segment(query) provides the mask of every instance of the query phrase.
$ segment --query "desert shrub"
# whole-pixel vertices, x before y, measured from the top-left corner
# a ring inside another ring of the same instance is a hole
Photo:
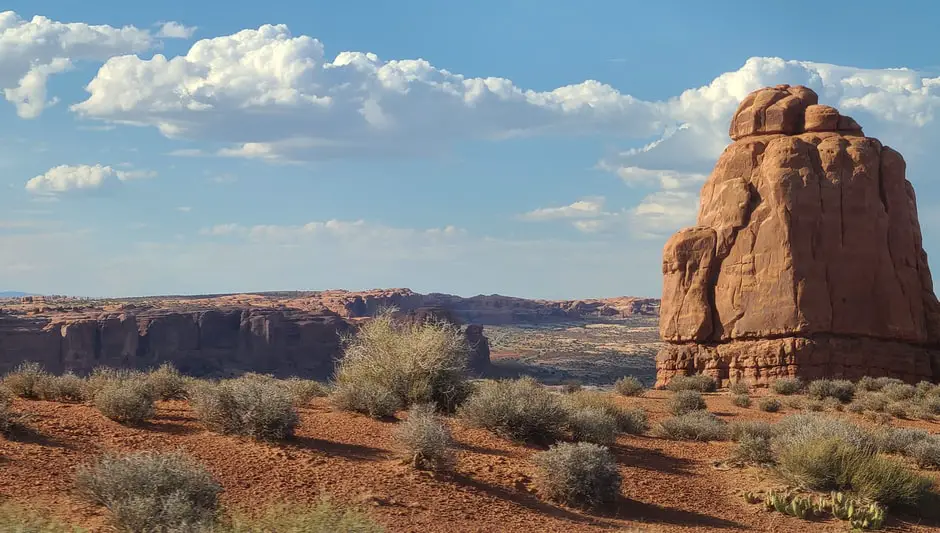
[[[586,408],[600,410],[613,417],[616,422],[616,427],[621,431],[629,433],[641,433],[645,430],[646,412],[641,409],[631,409],[625,408],[618,404],[613,396],[607,393],[591,391],[580,391],[566,396],[562,400],[564,406],[571,412]],[[638,431],[642,426],[642,430]]]
[[[728,389],[731,394],[736,395],[746,395],[750,392],[750,388],[749,384],[745,381],[739,381],[730,385]]]
[[[924,430],[911,428],[896,428],[886,427],[875,432],[874,436],[879,450],[885,453],[908,454],[912,446],[919,442],[930,438],[930,433]]]
[[[848,463],[848,483],[854,492],[865,498],[872,500],[887,506],[916,507],[934,484],[930,479],[910,470],[904,464],[893,458],[880,455],[868,455],[856,463]]]
[[[573,440],[605,445],[612,444],[616,439],[618,429],[617,420],[609,413],[601,409],[587,407],[569,411],[567,418],[568,427]]]
[[[893,385],[903,385],[906,383],[900,379],[885,377],[873,378],[869,376],[866,376],[857,381],[857,385],[858,389],[864,391],[878,392],[883,390],[886,386]]]
[[[40,363],[24,361],[4,376],[2,382],[14,395],[28,399],[38,399],[40,391],[40,383],[49,376]]]
[[[550,500],[569,505],[591,507],[597,507],[615,501],[620,492],[622,479],[615,460],[606,447],[590,443],[562,443],[551,446],[547,451],[538,453],[532,458],[538,470],[536,482],[540,493]]]
[[[771,388],[776,394],[785,395],[792,395],[801,391],[804,386],[803,382],[798,378],[781,378],[774,380],[771,384]]]
[[[935,420],[936,416],[931,410],[922,403],[911,403],[908,407],[907,414],[910,418],[931,421]]]
[[[0,388],[0,435],[7,435],[13,428],[19,417],[12,409],[12,393],[5,388]]]
[[[940,415],[940,397],[934,396],[927,396],[922,400],[921,405],[923,407],[924,411],[933,415]]]
[[[162,364],[159,368],[148,373],[145,378],[153,390],[154,394],[157,399],[167,400],[184,399],[187,397],[187,380],[172,364],[167,362]]]
[[[928,381],[922,380],[916,384],[916,388],[919,396],[925,396],[930,394],[935,389],[935,385]]]
[[[775,445],[798,448],[803,444],[819,438],[832,438],[846,442],[852,447],[869,452],[874,452],[877,448],[877,440],[871,433],[845,419],[830,415],[814,413],[800,413],[788,415],[775,424]]]
[[[848,403],[853,399],[855,392],[855,386],[851,381],[845,380],[830,380],[825,379],[811,381],[806,391],[811,398],[824,401],[829,398],[833,398],[842,403]]]
[[[275,532],[332,533],[336,532],[355,533],[382,533],[386,530],[365,513],[355,509],[341,507],[332,503],[328,499],[324,499],[312,507],[297,505],[279,505],[269,509],[262,515],[256,518],[235,518],[231,526],[220,531],[220,533],[270,533]]]
[[[579,380],[572,379],[562,382],[562,391],[567,394],[575,393],[583,390],[583,385]]]
[[[790,397],[785,400],[787,406],[792,409],[804,409],[804,403],[802,399],[798,397]]]
[[[383,388],[373,388],[350,386],[335,388],[331,395],[331,400],[333,404],[345,410],[363,413],[375,418],[392,417],[401,407],[400,398],[391,391]]]
[[[806,403],[806,410],[812,412],[820,412],[824,410],[826,406],[822,402],[817,400],[813,400]]]
[[[93,369],[85,381],[85,390],[84,394],[85,398],[93,400],[97,393],[107,387],[119,385],[125,382],[132,381],[140,381],[145,380],[145,375],[139,371],[128,369],[119,369],[110,367],[100,366]]]
[[[666,386],[666,389],[675,392],[686,390],[691,390],[701,392],[712,392],[716,390],[717,386],[715,379],[710,376],[699,374],[688,376],[676,376],[671,379]]]
[[[297,407],[307,405],[313,398],[320,397],[324,397],[329,395],[328,387],[324,384],[314,380],[303,379],[296,377],[292,377],[283,381],[284,385],[290,393],[294,403]]]
[[[94,405],[106,417],[121,423],[139,424],[153,417],[155,413],[154,398],[153,391],[147,383],[137,380],[122,382],[117,382],[106,386],[94,395]]]
[[[213,431],[225,434],[234,434],[247,436],[261,440],[277,440],[292,437],[299,420],[290,392],[275,380],[269,380],[241,377],[212,384],[207,383],[192,390],[192,399],[193,409],[197,417]]]
[[[875,412],[871,411],[865,413],[865,417],[872,422],[879,425],[889,425],[893,421],[893,417],[887,413],[881,412]]]
[[[109,509],[115,524],[120,530],[137,533],[180,531],[192,531],[198,528],[211,526],[217,518],[218,496],[222,491],[221,487],[203,467],[186,456],[176,453],[137,452],[125,455],[106,455],[93,464],[82,467],[77,474],[76,485],[80,492],[91,501]]]
[[[864,392],[857,395],[853,401],[849,406],[849,410],[853,412],[875,411],[880,412],[884,411],[890,402],[884,394],[879,392]]]
[[[668,406],[671,413],[677,416],[685,414],[694,411],[706,409],[707,406],[705,400],[699,392],[694,390],[680,390],[673,395],[668,402]]]
[[[566,422],[566,409],[557,396],[547,390],[531,378],[525,377],[518,380],[484,381],[461,407],[459,414],[469,425],[488,429],[501,436],[515,440],[541,442],[552,442],[563,434]]]
[[[619,394],[626,396],[639,396],[643,394],[646,389],[640,381],[636,377],[630,376],[619,378],[614,384],[614,390]]]
[[[728,424],[711,413],[699,410],[694,411],[661,421],[659,427],[659,433],[662,437],[675,440],[709,441],[718,440],[726,440],[729,435]]]
[[[388,411],[385,407],[378,409],[362,403],[371,399],[386,403],[389,397],[397,401],[399,408],[406,408],[415,403],[435,403],[440,410],[452,411],[467,397],[471,389],[465,377],[469,348],[459,329],[447,324],[431,322],[415,322],[397,323],[389,311],[380,314],[363,325],[353,337],[347,338],[345,352],[336,372],[334,400],[340,408],[362,412]],[[375,392],[361,392],[363,388]]]
[[[737,440],[737,445],[734,451],[734,458],[740,461],[751,463],[765,464],[773,462],[773,456],[771,450],[770,438],[755,434],[744,434],[741,438]]]
[[[780,410],[782,406],[781,402],[775,398],[764,398],[760,400],[758,407],[761,411],[768,412],[776,412]]]
[[[909,418],[908,413],[910,406],[909,402],[901,401],[897,401],[888,404],[885,409],[885,412],[896,418]]]
[[[917,393],[916,387],[903,383],[891,383],[883,387],[881,391],[889,400],[896,401],[901,401],[913,399]]]
[[[26,508],[8,501],[0,504],[0,531],[12,533],[80,533],[78,529],[68,526],[55,519],[51,518],[45,513]]]
[[[415,404],[409,411],[407,418],[399,424],[395,436],[396,441],[403,457],[407,462],[420,469],[435,470],[442,470],[449,469],[454,462],[453,441],[449,428],[437,414],[433,405],[429,404]]]
[[[732,440],[738,441],[747,436],[751,436],[769,439],[774,435],[775,429],[774,425],[765,421],[734,421],[729,426],[729,435]]]
[[[834,397],[829,397],[822,400],[823,409],[836,411],[840,412],[844,410],[845,406],[840,400]]]
[[[732,404],[738,407],[747,408],[752,405],[752,401],[750,397],[746,394],[737,394],[732,397]]]
[[[794,484],[816,490],[835,490],[844,488],[847,484],[847,475],[852,462],[861,460],[868,455],[833,436],[820,436],[801,441],[802,446],[793,446],[789,440],[785,446],[776,441],[772,443],[777,468],[782,477]]]
[[[940,437],[932,436],[931,438],[920,440],[912,444],[907,451],[909,456],[922,468],[933,468],[940,467]]]
[[[85,400],[85,380],[70,372],[59,376],[51,375],[44,376],[36,385],[37,396],[43,400],[63,402],[80,402]]]

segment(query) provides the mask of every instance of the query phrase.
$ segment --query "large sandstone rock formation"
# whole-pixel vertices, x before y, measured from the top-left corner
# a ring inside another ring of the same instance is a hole
[[[657,356],[658,386],[678,374],[706,373],[724,381],[767,382],[779,376],[859,378],[864,375],[897,377],[910,382],[940,378],[940,361],[936,347],[940,338],[940,311],[922,243],[913,188],[905,177],[905,162],[898,152],[863,134],[861,126],[832,107],[818,105],[816,93],[805,87],[783,85],[754,91],[740,105],[729,128],[733,143],[724,150],[702,190],[697,226],[679,231],[665,245],[663,255],[664,284],[660,320],[661,337],[669,343]]]

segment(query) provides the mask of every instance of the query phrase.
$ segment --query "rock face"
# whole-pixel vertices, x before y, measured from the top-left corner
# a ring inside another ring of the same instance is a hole
[[[858,123],[829,106],[818,105],[816,94],[808,88],[783,85],[756,91],[743,100],[731,123],[730,135],[734,142],[726,148],[702,190],[697,226],[677,232],[665,245],[663,255],[664,284],[660,318],[661,335],[668,344],[657,357],[658,386],[678,374],[707,373],[723,381],[765,383],[779,376],[828,377],[894,376],[911,382],[940,378],[940,311],[922,243],[914,191],[905,176],[905,162],[899,153],[864,135]]]

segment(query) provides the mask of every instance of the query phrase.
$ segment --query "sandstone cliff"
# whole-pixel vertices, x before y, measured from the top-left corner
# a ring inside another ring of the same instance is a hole
[[[864,134],[858,123],[829,106],[818,105],[816,94],[808,88],[781,86],[755,91],[742,102],[730,125],[732,144],[726,148],[702,189],[697,226],[679,231],[665,244],[663,255],[664,286],[660,322],[661,335],[669,344],[657,356],[658,384],[663,386],[673,375],[702,372],[723,380],[763,383],[779,376],[824,377],[894,376],[909,381],[940,378],[936,347],[940,338],[940,311],[922,244],[914,191],[905,176],[905,162],[899,153]]]

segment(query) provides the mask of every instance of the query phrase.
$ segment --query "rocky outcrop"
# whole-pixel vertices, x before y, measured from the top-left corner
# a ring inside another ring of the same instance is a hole
[[[697,226],[677,232],[665,245],[663,255],[664,284],[660,320],[661,335],[668,344],[657,357],[658,385],[664,385],[673,375],[705,372],[721,380],[764,383],[779,376],[830,377],[891,376],[911,381],[940,378],[936,346],[940,343],[940,311],[922,243],[913,188],[905,176],[905,162],[899,153],[864,135],[858,123],[829,106],[818,105],[816,94],[808,88],[783,85],[754,92],[743,100],[731,123],[730,135],[734,142],[726,148],[702,189]]]

